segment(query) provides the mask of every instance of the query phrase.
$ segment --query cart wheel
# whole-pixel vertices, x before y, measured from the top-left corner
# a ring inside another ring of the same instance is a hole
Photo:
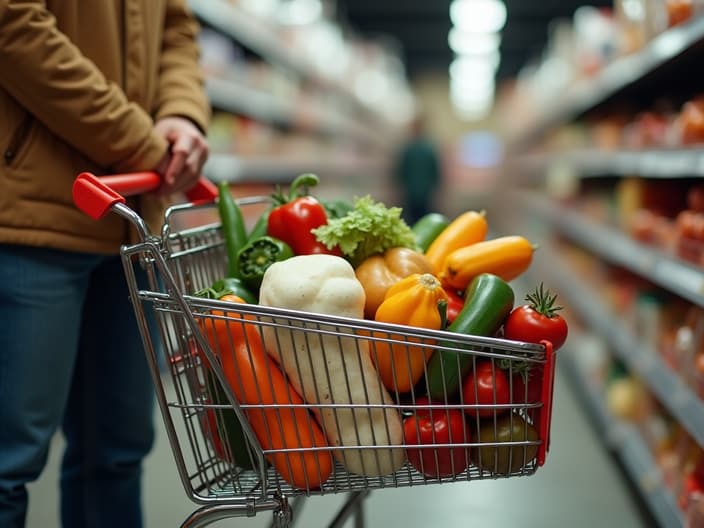
[[[279,498],[280,507],[273,511],[273,520],[271,526],[273,528],[290,528],[293,517],[293,512],[286,497],[284,496]]]

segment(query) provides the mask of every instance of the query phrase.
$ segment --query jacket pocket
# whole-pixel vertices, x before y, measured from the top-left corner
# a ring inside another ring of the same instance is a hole
[[[3,154],[5,166],[12,166],[17,160],[19,156],[23,151],[24,147],[27,145],[34,120],[33,115],[28,112],[15,130],[6,146]]]

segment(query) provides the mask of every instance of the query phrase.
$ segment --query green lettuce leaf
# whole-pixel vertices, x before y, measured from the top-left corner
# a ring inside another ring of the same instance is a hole
[[[345,215],[339,218],[329,218],[327,224],[312,230],[318,241],[324,244],[330,249],[338,245],[344,256],[355,266],[362,262],[367,257],[393,247],[401,247],[416,248],[416,237],[412,230],[401,217],[401,207],[386,207],[383,203],[375,201],[369,195],[354,199],[354,208]]]

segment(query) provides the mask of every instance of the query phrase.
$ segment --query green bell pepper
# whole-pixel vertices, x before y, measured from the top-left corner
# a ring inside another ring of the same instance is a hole
[[[240,276],[246,285],[253,289],[258,290],[265,272],[270,265],[276,262],[291,258],[294,254],[292,249],[286,242],[270,236],[265,235],[254,239],[247,243],[237,254],[237,263]]]

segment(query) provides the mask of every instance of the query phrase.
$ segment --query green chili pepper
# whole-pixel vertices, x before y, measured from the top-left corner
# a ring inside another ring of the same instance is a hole
[[[231,192],[228,181],[221,181],[218,185],[218,206],[227,253],[228,263],[228,276],[233,277],[238,276],[237,265],[237,252],[246,244],[247,240],[246,230],[243,215]]]
[[[268,216],[269,218],[270,209],[267,209],[259,218],[253,227],[251,231],[248,236],[248,241],[255,240],[253,239],[258,238],[267,234]]]
[[[247,245],[238,252],[237,257],[237,263],[240,276],[245,283],[252,288],[258,289],[261,283],[264,274],[267,268],[273,263],[287,259],[294,255],[292,248],[286,243],[278,239],[266,235],[250,241]]]
[[[210,287],[199,291],[193,295],[210,299],[219,299],[228,294],[233,294],[241,298],[247,303],[256,304],[258,299],[251,290],[238,278],[232,277],[228,277],[214,282]]]

